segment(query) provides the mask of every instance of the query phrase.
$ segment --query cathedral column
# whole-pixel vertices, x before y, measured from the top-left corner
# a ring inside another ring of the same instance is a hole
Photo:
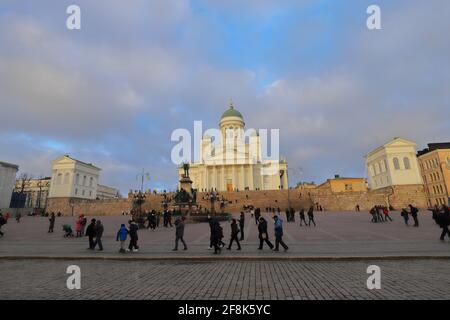
[[[236,165],[232,164],[232,182],[233,192],[234,190],[237,186],[237,184],[235,172],[235,166]]]
[[[249,170],[248,174],[249,188],[250,190],[254,190],[253,170],[253,166],[254,165],[250,164],[248,170]]]
[[[241,164],[239,168],[240,174],[239,178],[240,184],[240,188],[238,189],[242,190],[245,190],[245,183],[244,170],[244,166],[242,165]]]
[[[213,178],[212,186],[211,186],[213,189],[216,188],[218,189],[217,182],[218,181],[217,176],[217,169],[215,165],[213,167],[212,177],[213,175],[212,180]]]
[[[221,181],[221,187],[222,191],[226,191],[226,182],[225,171],[225,167],[223,164],[221,167],[222,174]]]

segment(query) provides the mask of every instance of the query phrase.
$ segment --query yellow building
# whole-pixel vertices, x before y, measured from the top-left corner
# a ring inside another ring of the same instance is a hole
[[[332,193],[351,192],[358,192],[367,191],[366,180],[363,178],[353,178],[341,177],[337,174],[334,179],[326,179],[328,180],[317,187],[320,189],[330,189]]]
[[[418,152],[418,157],[428,203],[429,206],[449,204],[450,200],[450,192],[449,194],[450,186],[450,142],[445,143],[434,143],[428,144],[428,148]]]

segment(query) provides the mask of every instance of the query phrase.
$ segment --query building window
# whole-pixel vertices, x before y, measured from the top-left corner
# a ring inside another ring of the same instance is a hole
[[[76,187],[75,191],[75,195],[78,195],[78,189]]]
[[[57,175],[56,184],[62,184],[62,173],[60,173]]]
[[[411,169],[410,162],[409,158],[405,157],[404,156],[403,162],[404,164],[404,168],[407,170]]]
[[[345,184],[345,190],[353,190],[352,185],[353,184]]]
[[[64,180],[64,184],[68,184],[69,182],[69,173],[65,173]]]
[[[82,190],[82,196],[85,196],[85,190]]]
[[[77,185],[79,185],[79,174],[78,173],[76,174],[75,183]]]
[[[88,177],[84,176],[83,177],[83,184],[81,185],[86,186],[86,178]]]
[[[92,188],[93,186],[93,177],[90,178],[89,186]]]
[[[394,157],[393,160],[393,162],[395,170],[400,170],[400,168],[399,159],[396,157]]]
[[[92,191],[90,191],[89,194],[90,197],[92,197]]]

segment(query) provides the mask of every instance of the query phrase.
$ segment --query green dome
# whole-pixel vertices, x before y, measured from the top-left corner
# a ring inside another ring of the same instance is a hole
[[[242,114],[238,111],[231,105],[222,115],[221,118],[221,120],[227,117],[238,117],[242,119],[244,119],[243,118]]]

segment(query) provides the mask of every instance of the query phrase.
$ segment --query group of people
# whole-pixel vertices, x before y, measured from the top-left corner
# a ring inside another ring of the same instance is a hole
[[[401,215],[403,218],[406,225],[409,225],[409,216],[410,214],[414,221],[414,227],[419,227],[419,222],[418,217],[419,209],[410,204],[408,206],[409,210],[405,208],[404,207],[401,211]]]
[[[255,211],[255,219],[257,219],[259,244],[258,250],[262,250],[265,242],[269,248],[274,251],[279,251],[280,244],[287,252],[288,247],[283,240],[283,220],[277,215],[273,215],[274,224],[275,246],[269,239],[267,221],[261,216],[260,212],[257,208]],[[225,242],[223,240],[224,236],[222,227],[218,219],[208,216],[208,220],[210,228],[210,244],[209,249],[214,249],[214,254],[218,254],[221,253],[222,248],[226,246]],[[233,243],[236,242],[237,250],[241,250],[242,248],[240,242],[244,240],[245,216],[244,212],[241,212],[240,219],[231,219],[231,231],[229,244],[226,249],[231,250]]]
[[[314,219],[314,207],[312,206],[311,205],[307,212],[308,219],[308,223],[306,220],[305,211],[306,210],[302,208],[299,212],[300,224],[298,225],[303,226],[303,222],[305,226],[311,226],[311,222],[316,227],[316,223]],[[295,224],[295,209],[291,207],[290,209],[288,208],[285,210],[287,223],[288,222],[294,222]]]
[[[371,222],[376,223],[391,221],[393,221],[393,220],[390,216],[390,212],[388,208],[385,206],[380,205],[376,205],[370,209],[369,213],[370,213],[372,217]]]

